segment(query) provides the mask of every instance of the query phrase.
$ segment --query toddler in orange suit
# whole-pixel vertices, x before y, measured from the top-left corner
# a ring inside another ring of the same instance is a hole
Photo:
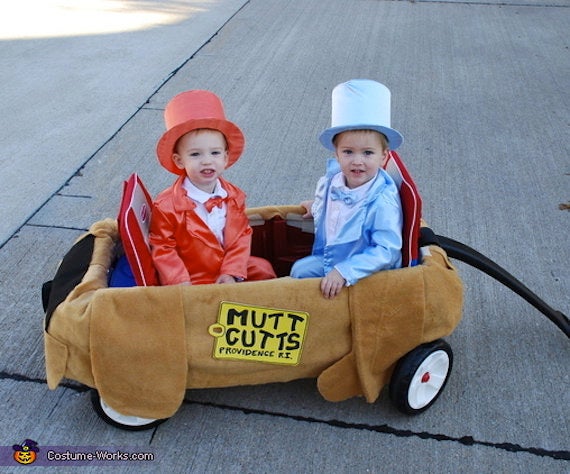
[[[268,261],[250,255],[252,230],[245,212],[245,193],[222,177],[223,171],[234,164],[242,154],[245,142],[243,134],[237,126],[226,119],[221,100],[211,92],[203,90],[190,90],[175,96],[167,105],[164,116],[167,130],[158,142],[157,154],[160,164],[169,171],[179,176],[171,186],[158,195],[153,204],[150,228],[150,242],[152,258],[161,285],[190,284],[231,283],[246,280],[263,280],[277,277]]]

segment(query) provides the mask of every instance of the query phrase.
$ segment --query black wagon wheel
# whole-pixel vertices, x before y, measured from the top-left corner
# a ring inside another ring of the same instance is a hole
[[[452,369],[453,355],[450,345],[442,339],[420,345],[401,358],[397,363],[390,381],[389,394],[392,402],[398,410],[406,414],[415,415],[427,410],[437,399],[444,389]]]
[[[154,419],[144,418],[136,416],[124,415],[118,412],[105,403],[105,402],[100,396],[97,390],[91,390],[91,400],[94,410],[101,419],[110,425],[128,431],[141,431],[151,429],[167,421],[167,419]]]

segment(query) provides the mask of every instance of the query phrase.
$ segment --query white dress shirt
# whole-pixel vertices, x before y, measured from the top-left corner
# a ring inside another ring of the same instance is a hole
[[[345,222],[347,222],[359,209],[363,204],[365,196],[374,180],[372,180],[356,188],[351,189],[346,186],[344,177],[342,173],[338,173],[332,178],[331,185],[331,190],[336,189],[344,195],[349,196],[351,203],[349,206],[343,199],[337,199],[333,200],[330,192],[326,207],[326,215],[327,217],[325,227],[326,236],[325,238],[327,243],[334,243]]]
[[[227,197],[227,193],[218,180],[212,194],[206,192],[198,188],[187,178],[184,181],[183,186],[186,191],[189,198],[193,200],[196,204],[195,212],[206,224],[214,234],[223,247],[224,241],[223,232],[225,227],[227,207],[226,203],[222,203],[221,208],[216,206],[212,208],[212,212],[208,212],[204,204],[208,200],[213,197],[219,196],[223,198]]]

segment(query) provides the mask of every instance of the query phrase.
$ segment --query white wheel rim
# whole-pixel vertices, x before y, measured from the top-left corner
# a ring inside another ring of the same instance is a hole
[[[124,415],[118,412],[105,403],[105,401],[100,397],[100,404],[103,411],[109,418],[118,423],[122,425],[130,426],[135,427],[146,425],[152,423],[156,421],[156,419],[151,419],[134,416]]]
[[[446,380],[449,371],[450,361],[448,353],[443,350],[437,350],[427,356],[423,361],[412,378],[408,392],[408,403],[412,409],[420,409],[428,405],[438,395]]]

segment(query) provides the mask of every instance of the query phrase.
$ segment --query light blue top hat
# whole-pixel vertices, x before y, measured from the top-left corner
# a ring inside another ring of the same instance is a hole
[[[336,86],[332,92],[332,104],[331,127],[323,131],[319,138],[321,143],[328,149],[334,151],[335,149],[333,141],[334,136],[344,131],[365,129],[378,131],[386,136],[389,142],[389,149],[394,150],[402,144],[403,136],[397,131],[390,127],[391,107],[391,95],[389,89],[384,85],[375,81],[364,79],[354,79]]]

